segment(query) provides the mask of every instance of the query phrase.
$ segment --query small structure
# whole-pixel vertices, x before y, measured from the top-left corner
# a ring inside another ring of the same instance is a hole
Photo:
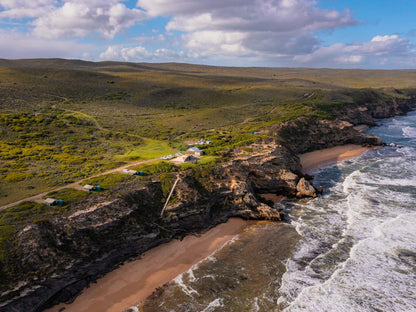
[[[134,170],[127,169],[123,169],[123,172],[129,174],[133,175],[137,175],[138,173],[138,171]]]
[[[187,151],[187,153],[192,154],[196,156],[201,156],[203,155],[203,151],[199,149],[200,148],[194,146],[194,147],[189,148]]]
[[[45,203],[49,205],[50,207],[57,206],[62,206],[64,202],[62,201],[64,200],[51,198],[46,198],[45,201]]]
[[[201,139],[198,141],[185,141],[184,143],[188,144],[189,146],[198,145],[207,145],[211,144],[211,141],[209,140]]]
[[[171,154],[169,155],[160,157],[160,159],[165,160],[169,160],[175,158],[175,156]]]
[[[100,191],[102,190],[101,186],[97,185],[95,186],[87,184],[88,185],[84,185],[83,188],[86,191],[92,192],[93,191]]]
[[[211,143],[211,141],[209,140],[200,139],[200,141],[193,144],[196,145],[207,145]]]
[[[124,173],[136,176],[144,176],[144,172],[142,171],[133,170],[127,169],[123,169],[123,171]]]
[[[92,191],[96,188],[92,185],[86,184],[88,185],[84,185],[83,188],[84,190],[88,191]]]
[[[177,157],[172,160],[172,162],[177,164],[188,163],[197,163],[198,159],[198,158],[192,155],[184,155]]]

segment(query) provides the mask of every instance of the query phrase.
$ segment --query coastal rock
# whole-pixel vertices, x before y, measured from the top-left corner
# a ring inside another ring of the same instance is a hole
[[[375,136],[367,135],[356,130],[351,124],[341,120],[324,120],[313,117],[299,117],[272,127],[271,132],[280,141],[281,141],[295,153],[303,153],[313,150],[347,144],[354,144],[374,146],[382,145],[381,140]]]
[[[309,181],[304,178],[301,178],[298,183],[296,187],[297,193],[296,195],[299,197],[315,197],[317,196],[317,192],[316,190]]]

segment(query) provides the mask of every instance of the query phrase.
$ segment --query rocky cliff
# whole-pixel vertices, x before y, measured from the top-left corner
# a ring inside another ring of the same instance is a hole
[[[25,282],[13,290],[2,294],[3,311],[40,311],[46,307],[63,301],[67,301],[99,276],[113,269],[120,263],[172,238],[203,230],[224,222],[230,217],[238,217],[249,219],[281,220],[282,216],[270,203],[266,203],[260,198],[260,193],[276,193],[291,196],[315,196],[315,190],[302,174],[298,157],[283,146],[273,144],[252,146],[258,150],[252,154],[235,156],[229,161],[213,167],[201,176],[197,169],[191,169],[178,173],[180,179],[173,198],[164,215],[159,217],[165,199],[160,182],[153,182],[142,188],[135,180],[112,192],[118,196],[113,200],[105,202],[103,196],[101,205],[91,202],[84,202],[73,209],[73,213],[63,217],[33,224],[20,231],[16,239],[15,261],[19,261],[22,270],[13,273]],[[306,186],[313,193],[302,193]]]
[[[12,256],[22,269],[8,274],[21,282],[12,289],[1,294],[0,311],[41,311],[45,308],[59,302],[71,300],[81,290],[98,277],[113,269],[122,262],[139,255],[150,248],[176,237],[204,230],[235,216],[250,219],[282,220],[282,216],[271,203],[262,199],[261,194],[266,193],[280,194],[291,197],[316,196],[317,191],[311,184],[310,177],[302,174],[302,169],[297,154],[314,149],[348,143],[375,145],[382,144],[379,139],[358,132],[353,126],[362,123],[373,125],[374,118],[395,116],[411,109],[411,100],[400,102],[359,103],[344,108],[344,113],[332,116],[331,120],[312,117],[301,117],[272,127],[269,139],[252,145],[250,153],[234,151],[229,156],[229,160],[206,169],[190,169],[177,173],[179,180],[175,193],[162,218],[160,214],[166,197],[160,181],[152,182],[143,187],[136,180],[120,186],[109,195],[102,195],[101,204],[85,201],[72,209],[72,213],[63,217],[36,223],[22,229],[16,237],[16,247]]]

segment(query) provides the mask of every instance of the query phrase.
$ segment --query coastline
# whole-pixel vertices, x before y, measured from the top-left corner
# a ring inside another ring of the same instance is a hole
[[[142,302],[147,298],[158,288],[169,282],[222,247],[254,223],[237,218],[231,218],[228,222],[219,225],[198,236],[187,236],[181,241],[176,239],[147,251],[140,259],[126,263],[99,279],[82,292],[71,304],[60,304],[47,310],[47,312],[57,312],[65,308],[65,311],[96,311],[119,312]],[[358,156],[370,149],[359,145],[348,144],[311,152],[299,155],[304,173],[310,173],[320,168]],[[281,200],[282,196],[273,195],[270,199]]]
[[[120,312],[143,301],[157,289],[170,281],[219,249],[242,232],[252,223],[238,218],[230,218],[227,222],[219,225],[198,236],[188,235],[182,240],[176,239],[151,249],[143,254],[140,259],[125,263],[113,271],[105,275],[87,288],[70,304],[60,304],[44,311],[51,312],[63,311],[70,312],[84,311],[95,312]]]

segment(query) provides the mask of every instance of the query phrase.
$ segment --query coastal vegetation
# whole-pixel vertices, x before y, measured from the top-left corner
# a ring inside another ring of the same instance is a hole
[[[61,60],[26,60],[14,61],[0,60],[0,207],[39,193],[45,193],[42,199],[50,198],[61,199],[62,205],[50,206],[32,201],[26,201],[0,211],[0,276],[5,282],[9,276],[17,276],[18,267],[12,256],[19,257],[16,234],[31,228],[45,229],[61,217],[76,213],[85,200],[90,208],[97,203],[129,198],[142,202],[148,197],[157,198],[157,209],[147,203],[143,209],[157,217],[176,178],[182,174],[188,178],[189,187],[206,196],[222,183],[217,183],[226,173],[218,169],[219,165],[231,161],[236,149],[241,156],[253,153],[253,143],[270,142],[289,144],[294,132],[305,145],[305,150],[325,146],[326,140],[316,146],[310,143],[320,128],[322,121],[331,122],[338,118],[355,123],[371,124],[372,119],[395,114],[384,110],[391,106],[378,107],[380,103],[398,103],[416,97],[416,71],[381,71],[269,68],[237,68],[215,67],[181,64],[141,64],[108,62],[96,63]],[[210,144],[199,146],[205,154],[198,163],[173,164],[159,157],[184,151],[188,148],[187,141],[195,141],[200,139],[210,140]],[[80,180],[85,184],[100,186],[100,191],[90,192],[70,187],[55,189]],[[146,223],[146,216],[134,216],[134,222],[146,229],[155,227],[167,233],[165,224]],[[109,170],[128,165],[142,174],[136,176]],[[258,169],[253,175],[258,188],[267,188],[267,183],[260,180],[262,170]],[[138,193],[137,188],[155,184],[159,186],[150,189],[151,196]],[[301,118],[305,118],[297,124],[287,126],[285,131],[274,131],[282,124]],[[257,203],[255,198],[243,197],[237,204]],[[358,116],[356,112],[370,111],[371,119]],[[221,207],[217,204],[210,213],[221,211]],[[176,204],[180,199],[174,195],[170,202]],[[243,175],[240,168],[234,179]],[[313,129],[306,128],[313,120]],[[1,286],[6,291],[7,282]],[[190,199],[182,192],[182,198]],[[284,162],[289,158],[281,156]]]

